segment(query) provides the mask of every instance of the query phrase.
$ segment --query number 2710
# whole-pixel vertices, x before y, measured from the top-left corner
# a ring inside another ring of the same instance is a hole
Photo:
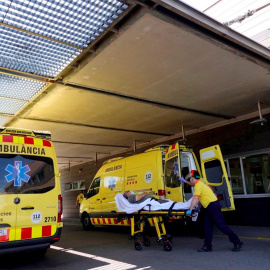
[[[47,217],[43,218],[46,219],[43,221],[48,222],[55,222],[56,220],[56,216],[51,216],[53,217]]]

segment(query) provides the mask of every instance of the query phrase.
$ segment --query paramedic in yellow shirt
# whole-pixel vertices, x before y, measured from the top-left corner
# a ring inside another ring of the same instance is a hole
[[[212,235],[213,225],[215,224],[219,230],[228,236],[230,241],[234,244],[232,251],[239,251],[243,245],[243,243],[233,231],[226,225],[224,217],[221,211],[221,206],[211,188],[205,184],[201,181],[199,173],[195,170],[191,170],[190,174],[191,176],[190,181],[195,184],[194,190],[194,194],[193,198],[191,202],[190,209],[185,214],[190,215],[192,210],[199,201],[200,205],[205,208],[204,227],[205,238],[203,247],[198,249],[199,252],[208,252],[212,251]]]
[[[84,195],[82,190],[79,195],[77,197],[76,202],[76,206],[78,210],[80,207],[80,205],[83,199],[84,199]]]

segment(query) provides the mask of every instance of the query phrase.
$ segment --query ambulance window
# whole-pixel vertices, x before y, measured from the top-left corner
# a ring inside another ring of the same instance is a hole
[[[99,193],[100,185],[100,177],[99,177],[95,179],[94,179],[89,189],[87,196],[89,198]]]
[[[0,155],[0,194],[28,194],[45,193],[53,189],[55,186],[54,168],[52,159],[45,157],[22,155],[6,155],[2,154],[4,155]]]
[[[176,157],[171,159],[167,161],[166,160],[165,169],[165,183],[166,187],[173,188],[180,187],[179,174],[178,157],[178,156]]]
[[[218,160],[215,160],[207,162],[204,164],[206,173],[206,177],[209,183],[222,183],[222,179],[223,173],[220,161]]]

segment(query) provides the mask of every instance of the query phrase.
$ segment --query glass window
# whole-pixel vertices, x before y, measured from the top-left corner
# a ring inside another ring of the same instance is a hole
[[[94,179],[89,189],[87,194],[87,198],[89,198],[99,193],[100,185],[100,177],[97,177],[99,178]]]
[[[173,188],[180,187],[179,174],[178,157],[178,156],[167,161],[165,167],[166,165],[165,174],[165,183],[166,187]]]
[[[269,193],[268,187],[270,179],[270,154],[262,154],[258,155],[253,155],[248,157],[244,157],[242,158],[244,170],[245,179],[246,183],[247,194],[256,194]]]
[[[181,164],[181,176],[185,178],[189,175],[191,168],[191,161],[192,157],[191,153],[183,153],[182,151],[181,156],[181,160],[180,158]],[[183,185],[185,197],[187,201],[192,195],[192,187],[186,184],[184,185]]]
[[[214,161],[210,161],[205,163],[204,164],[206,175],[206,177],[209,183],[215,183],[219,184],[223,182],[222,175],[223,177],[223,173],[220,161],[218,160],[212,160]]]
[[[0,194],[23,194],[40,193],[44,193],[49,191],[55,187],[55,182],[53,162],[52,159],[43,157],[36,156],[16,155],[0,155]]]
[[[240,158],[234,158],[229,160],[230,177],[232,188],[233,195],[234,194],[244,194],[243,182],[242,175],[241,171]]]

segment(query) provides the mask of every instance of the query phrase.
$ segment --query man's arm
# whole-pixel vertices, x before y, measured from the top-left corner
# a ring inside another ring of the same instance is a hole
[[[139,201],[145,197],[148,193],[144,192],[145,193],[142,193],[138,195],[136,195],[136,201]]]
[[[193,196],[189,210],[193,210],[194,206],[198,203],[199,197],[197,196]]]

